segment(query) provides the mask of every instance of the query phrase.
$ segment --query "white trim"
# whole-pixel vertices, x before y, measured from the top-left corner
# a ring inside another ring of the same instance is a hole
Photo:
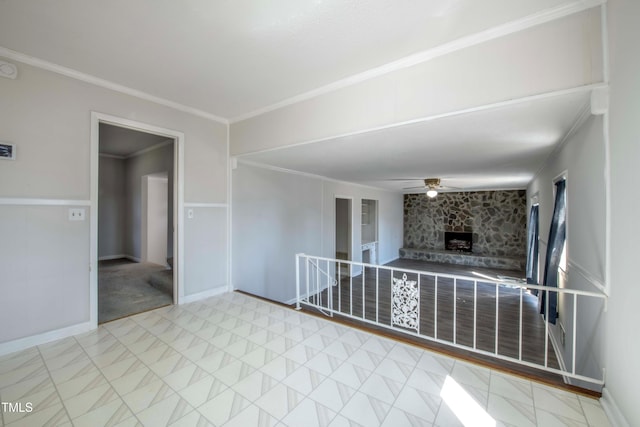
[[[90,200],[78,200],[52,199],[27,198],[0,198],[0,205],[33,206],[91,206]]]
[[[211,203],[189,202],[185,202],[184,205],[185,208],[228,208],[228,204],[226,203]]]
[[[229,123],[232,124],[282,108],[296,103],[314,98],[340,89],[358,84],[386,74],[420,64],[445,55],[540,25],[604,4],[607,0],[588,0],[578,1],[541,11],[525,17],[460,38],[366,71],[331,83],[312,90],[289,98],[274,104],[229,119]]]
[[[0,46],[0,56],[68,77],[114,91],[178,110],[187,113],[224,124],[229,124],[228,120],[224,118],[196,108],[188,106],[163,98],[104,79],[88,74],[19,52]]]
[[[352,182],[344,181],[310,173],[293,170],[275,166],[238,158],[238,163],[273,171],[301,176],[331,182],[342,184],[346,184],[362,188],[395,193],[396,191]]]
[[[104,123],[139,131],[164,136],[171,138],[174,143],[174,191],[174,231],[177,230],[177,240],[174,233],[174,246],[173,253],[176,260],[174,264],[173,303],[178,304],[184,290],[184,164],[184,152],[185,138],[184,133],[128,119],[93,111],[91,111],[91,145],[90,190],[91,194],[90,205],[90,262],[89,269],[90,273],[89,284],[90,290],[89,294],[90,302],[90,323],[97,326],[98,301],[97,297],[98,225],[98,202],[99,138],[99,124]]]
[[[591,284],[595,287],[600,291],[606,295],[608,295],[608,291],[606,286],[593,275],[585,268],[571,259],[568,259],[567,264],[570,272],[573,268],[577,272]]]
[[[247,161],[242,159],[242,156],[247,156],[256,154],[260,154],[283,149],[348,137],[414,124],[426,122],[473,113],[508,107],[534,101],[579,93],[586,93],[598,88],[609,87],[606,83],[600,82],[587,85],[580,86],[512,99],[441,113],[365,129],[349,132],[308,140],[293,143],[275,147],[271,147],[243,153],[236,153],[233,157],[237,157],[239,161]],[[585,108],[590,112],[590,102],[585,102]]]
[[[97,326],[91,322],[86,322],[59,329],[6,342],[0,344],[0,356],[19,351],[35,346],[44,344],[53,341],[94,330]]]
[[[229,286],[225,285],[208,290],[194,294],[185,296],[182,297],[178,304],[186,304],[198,301],[204,299],[230,292]]]
[[[629,423],[612,396],[607,387],[604,387],[602,391],[602,396],[600,400],[600,403],[604,411],[613,427],[631,427],[631,424]]]

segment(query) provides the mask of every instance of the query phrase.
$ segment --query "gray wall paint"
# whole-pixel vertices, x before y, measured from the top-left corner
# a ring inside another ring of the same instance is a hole
[[[0,139],[17,145],[18,160],[3,163],[0,169],[0,197],[90,200],[90,150],[91,110],[183,132],[185,136],[184,202],[227,203],[227,126],[219,123],[23,64],[17,63],[20,77],[16,80],[0,79]],[[0,329],[0,344],[73,325],[79,325],[89,321],[89,259],[90,247],[89,220],[71,223],[67,218],[69,207],[46,206],[36,207],[2,205],[0,209],[2,236],[0,240],[0,293],[5,296],[0,301],[1,323],[12,327]],[[185,253],[200,251],[202,258],[209,260],[226,254],[226,239],[218,239],[201,248],[201,242],[188,238],[203,229],[226,229],[226,216],[205,216],[198,223],[185,221]],[[211,290],[220,283],[217,279],[219,272],[208,272],[208,265],[200,265],[201,260],[185,264],[185,275],[200,274],[204,281],[196,286],[184,283],[184,295],[190,295],[203,289]]]
[[[98,216],[99,220],[98,231],[98,258],[126,254],[126,192],[126,160],[101,156],[99,160],[99,187]]]
[[[605,282],[605,218],[604,155],[603,121],[601,116],[591,116],[567,142],[560,152],[550,158],[545,166],[528,187],[528,197],[538,194],[539,206],[540,244],[540,276],[542,281],[549,231],[554,204],[554,178],[567,171],[567,233],[568,277],[567,288],[599,292],[585,277],[582,272],[601,283]],[[605,347],[603,303],[580,298],[578,314],[577,355],[577,367],[578,373],[598,378],[602,375],[601,370],[605,365],[604,355]],[[573,301],[569,298],[561,298],[559,302],[559,323],[564,326],[567,334],[565,344],[561,349],[565,361],[570,370],[572,355]],[[550,328],[559,344],[561,334],[557,325]],[[594,387],[587,384],[579,384],[588,387]]]
[[[234,171],[232,180],[233,186],[233,284],[235,288],[273,300],[284,302],[295,297],[295,253],[319,254],[322,246],[322,181],[301,176],[296,176],[240,164]]]
[[[388,262],[397,258],[402,241],[402,195],[379,190],[265,169],[240,163],[233,173],[233,284],[235,288],[278,301],[287,302],[295,298],[295,253],[335,258],[335,196],[352,197],[353,232],[352,251],[354,261],[361,261],[361,198],[379,200],[379,261]]]
[[[0,343],[37,334],[46,331],[67,327],[89,319],[89,288],[88,277],[89,255],[88,247],[89,221],[68,221],[68,209],[73,206],[0,206],[0,272],[0,325],[5,325],[0,330]]]
[[[640,407],[637,400],[640,395],[640,343],[634,330],[640,323],[640,311],[637,304],[640,299],[640,288],[637,277],[638,242],[640,238],[640,228],[637,223],[640,210],[640,199],[637,185],[640,173],[638,162],[640,158],[640,57],[637,53],[638,29],[638,20],[640,16],[640,2],[625,0],[609,0],[607,4],[609,23],[609,48],[611,63],[610,122],[611,186],[611,290],[607,315],[606,333],[607,389],[631,426],[640,425]]]

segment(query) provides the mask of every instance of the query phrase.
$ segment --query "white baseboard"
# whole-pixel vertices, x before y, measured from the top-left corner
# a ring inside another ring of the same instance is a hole
[[[141,259],[130,255],[120,254],[116,254],[118,255],[112,255],[99,257],[97,261],[102,261],[109,260],[125,258],[133,262],[137,262],[137,263],[141,262]]]
[[[230,287],[226,285],[223,286],[194,294],[186,296],[183,296],[179,298],[178,304],[185,304],[193,302],[215,296],[231,291]]]
[[[630,427],[630,424],[620,410],[608,389],[605,387],[602,391],[602,397],[600,400],[601,405],[610,422],[613,427]]]
[[[31,336],[10,341],[4,343],[0,343],[0,356],[19,351],[35,346],[87,332],[94,329],[98,326],[90,322],[86,322],[67,327]]]

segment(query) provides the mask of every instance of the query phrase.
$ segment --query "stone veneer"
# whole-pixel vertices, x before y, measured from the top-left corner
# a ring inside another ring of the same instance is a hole
[[[400,253],[400,257],[470,265],[523,270],[526,258],[526,193],[523,189],[509,191],[491,191],[440,193],[436,198],[430,199],[424,194],[405,194],[404,199],[404,246]],[[473,246],[473,254],[463,254],[444,250],[444,235],[445,231],[464,232],[472,232]]]

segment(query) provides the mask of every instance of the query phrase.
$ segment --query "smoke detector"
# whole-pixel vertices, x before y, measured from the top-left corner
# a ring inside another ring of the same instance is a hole
[[[1,60],[0,61],[0,77],[3,77],[12,79],[16,79],[17,75],[17,68],[14,64]]]

